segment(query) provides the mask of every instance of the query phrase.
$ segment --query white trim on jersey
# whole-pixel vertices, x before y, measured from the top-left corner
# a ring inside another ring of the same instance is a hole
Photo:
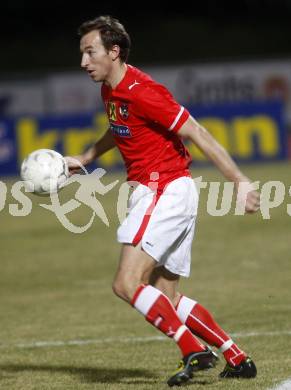
[[[153,305],[161,294],[161,292],[157,289],[149,285],[148,285],[140,292],[134,304],[134,306],[139,312],[145,316],[146,316]]]
[[[182,105],[181,108],[178,114],[172,124],[169,129],[169,131],[173,130],[173,129],[179,120],[184,110],[184,108]]]

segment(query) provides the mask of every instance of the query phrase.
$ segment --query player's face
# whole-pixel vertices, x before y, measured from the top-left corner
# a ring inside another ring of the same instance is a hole
[[[80,44],[80,48],[82,55],[81,67],[86,70],[89,75],[95,82],[107,80],[106,79],[111,70],[112,66],[112,60],[110,54],[104,47],[102,43],[99,31],[95,30],[88,33],[81,38]]]

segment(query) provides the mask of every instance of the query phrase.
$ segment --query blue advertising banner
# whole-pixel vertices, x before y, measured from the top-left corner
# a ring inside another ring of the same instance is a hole
[[[266,161],[281,160],[286,159],[288,154],[287,145],[287,131],[283,113],[283,106],[280,101],[266,102],[231,104],[215,106],[187,107],[191,113],[229,152],[238,162]],[[31,151],[41,148],[54,149],[65,155],[76,155],[82,153],[86,148],[97,140],[107,130],[108,124],[105,112],[93,113],[78,115],[62,116],[5,118],[0,121],[0,176],[18,175],[21,162]],[[113,149],[99,159],[100,166],[114,169],[122,166],[121,158],[117,149]],[[195,163],[205,162],[207,158],[193,145],[187,145]]]
[[[16,136],[15,129],[15,122],[11,119],[6,119],[4,120],[0,120],[0,175],[5,175],[16,174],[18,169],[17,158],[17,142],[15,136]]]
[[[226,149],[236,161],[243,162],[281,160],[286,159],[288,154],[287,137],[287,127],[284,119],[283,104],[279,101],[273,101],[275,102],[239,103],[215,106],[190,107],[190,112]],[[205,157],[193,146],[189,146],[194,161],[205,161]]]

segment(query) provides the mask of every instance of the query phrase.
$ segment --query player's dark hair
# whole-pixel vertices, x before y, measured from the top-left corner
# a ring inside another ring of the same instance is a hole
[[[92,20],[89,20],[83,23],[78,29],[78,33],[81,37],[90,32],[96,30],[100,31],[100,36],[103,44],[106,50],[110,50],[114,45],[118,45],[120,48],[120,59],[122,62],[126,62],[129,55],[130,50],[131,42],[129,35],[122,24],[116,19],[110,16],[106,15],[107,16],[100,16]]]

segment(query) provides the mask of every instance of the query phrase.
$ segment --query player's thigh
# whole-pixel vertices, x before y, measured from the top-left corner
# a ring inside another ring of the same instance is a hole
[[[179,299],[180,295],[178,292],[178,285],[180,278],[180,276],[169,271],[163,266],[157,266],[152,272],[149,278],[149,284],[150,284],[157,288],[165,294],[172,302],[174,305]]]
[[[138,286],[145,281],[146,275],[150,274],[153,270],[157,262],[149,255],[141,249],[141,245],[134,246],[129,244],[123,244],[122,246],[118,268],[115,276],[113,284],[114,290],[117,294],[119,292],[126,296],[126,299],[131,299]]]

